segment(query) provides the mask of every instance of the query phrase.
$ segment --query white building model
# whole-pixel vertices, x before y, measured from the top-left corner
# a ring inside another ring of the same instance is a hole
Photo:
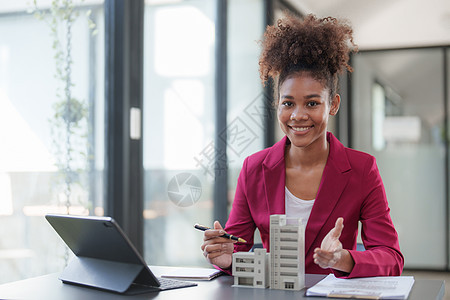
[[[269,287],[269,255],[265,249],[255,249],[254,252],[238,252],[233,254],[232,273],[234,277],[234,286],[247,287],[261,288],[265,288]]]
[[[296,220],[296,224],[287,224],[287,219],[285,215],[270,215],[270,263],[271,267],[270,276],[270,289],[299,290],[304,287],[304,278],[305,273],[304,268],[305,264],[304,259],[304,227],[301,222],[301,219]]]
[[[254,252],[238,252],[233,254],[232,273],[234,277],[234,286],[243,287],[265,288],[291,290],[301,290],[304,286],[304,227],[300,220],[295,219],[295,225],[287,224],[287,219],[285,215],[270,215],[270,258],[265,249],[255,249]]]

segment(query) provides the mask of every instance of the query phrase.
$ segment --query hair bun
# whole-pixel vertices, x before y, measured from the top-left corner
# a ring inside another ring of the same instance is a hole
[[[345,21],[330,17],[324,18],[318,18],[313,15],[308,15],[302,20],[286,13],[282,19],[277,20],[276,25],[268,26],[264,34],[264,38],[262,42],[262,52],[259,61],[261,81],[266,82],[270,77],[274,78],[279,76],[280,74],[299,69],[312,71],[318,75],[322,73],[334,76],[336,74],[341,72],[345,69],[351,71],[352,69],[348,63],[350,52],[356,52],[357,48],[353,41],[353,31],[350,25]]]

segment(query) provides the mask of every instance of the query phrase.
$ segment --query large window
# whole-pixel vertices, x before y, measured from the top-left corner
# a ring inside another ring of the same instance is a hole
[[[263,1],[257,0],[233,0],[228,2],[228,103],[227,126],[228,134],[227,155],[229,162],[229,186],[233,192],[236,186],[238,176],[245,158],[249,155],[261,150],[264,146],[264,134],[266,120],[273,117],[272,96],[265,94],[259,76],[259,68],[258,61],[261,48],[258,42],[262,38],[264,27],[264,10]],[[248,19],[245,25],[237,20]],[[234,199],[230,194],[230,202]]]
[[[238,175],[245,157],[263,148],[265,123],[267,118],[270,96],[265,95],[258,74],[259,41],[264,29],[264,6],[262,0],[228,1],[226,28],[227,36],[226,58],[227,65],[217,65],[215,31],[217,24],[217,1],[199,0],[176,3],[154,4],[150,0],[146,7],[145,19],[144,120],[144,149],[145,187],[144,214],[145,221],[144,242],[145,258],[149,264],[182,265],[201,265],[206,263],[200,252],[203,234],[193,229],[193,224],[200,223],[211,226],[213,222],[214,184],[219,184],[215,176],[225,171],[228,175],[227,197],[222,198],[230,204],[233,199]],[[225,72],[227,84],[227,111],[216,111],[216,72]],[[219,129],[214,117],[221,113],[226,116],[226,126]],[[226,148],[219,146],[216,139],[223,139]],[[240,21],[245,18],[245,24]]]
[[[215,8],[215,1],[205,0],[198,0],[171,4],[147,4],[145,9],[144,70],[144,235],[144,255],[147,263],[162,265],[190,265],[201,264],[203,260],[199,250],[203,235],[192,228],[195,223],[212,224],[212,218],[214,171],[214,118],[215,26],[214,22]]]
[[[262,37],[264,29],[264,3],[260,0],[230,0],[228,4],[228,25],[227,29],[228,41],[227,49],[228,73],[228,86],[227,139],[228,177],[228,209],[230,210],[233,201],[239,175],[244,159],[248,156],[264,148],[265,138],[265,132],[267,128],[266,122],[274,122],[275,113],[272,104],[273,98],[263,88],[259,75],[259,68],[258,61],[261,48],[258,42]],[[259,232],[255,232],[255,243],[260,241]],[[244,25],[240,20],[247,19]]]
[[[3,145],[0,151],[0,229],[2,236],[0,243],[0,281],[9,281],[61,270],[70,253],[42,216],[52,212],[91,215],[113,214],[140,250],[144,244],[143,255],[150,265],[207,265],[199,250],[204,234],[193,229],[193,224],[200,223],[211,226],[214,215],[223,218],[228,212],[225,203],[231,204],[239,172],[245,157],[263,148],[269,142],[266,133],[267,124],[275,122],[273,109],[270,105],[272,95],[265,94],[258,75],[259,40],[264,32],[266,10],[272,10],[272,1],[254,0],[228,0],[226,13],[217,8],[225,2],[206,0],[175,1],[169,0],[145,0],[143,28],[140,7],[144,2],[113,0],[106,2],[99,0],[76,2],[78,15],[69,31],[62,23],[61,45],[65,45],[64,34],[72,35],[71,96],[86,104],[85,115],[86,119],[72,139],[74,154],[70,159],[71,171],[64,172],[65,123],[58,123],[67,93],[64,83],[56,77],[55,63],[59,58],[49,26],[50,20],[39,20],[25,12],[31,4],[10,0],[6,6],[10,11],[0,11],[0,134]],[[226,110],[219,111],[218,100],[222,89],[226,89]],[[43,12],[49,13],[49,7],[58,1],[37,0]],[[97,35],[93,35],[85,14],[90,10],[90,17],[97,27]],[[143,35],[144,79],[140,75],[142,31]],[[130,138],[129,129],[140,129],[142,119],[142,143],[139,135]],[[143,147],[143,176],[133,176],[141,172],[140,154]],[[64,185],[70,172],[69,182],[78,182],[69,189]],[[220,172],[227,174],[228,181],[217,179]],[[143,108],[141,102],[140,79],[143,79]],[[104,185],[108,194],[107,204],[104,204]],[[141,187],[143,187],[143,210],[141,210]],[[140,220],[141,215],[144,219],[142,236]],[[105,81],[105,59],[108,73]]]
[[[0,115],[0,213],[0,282],[6,282],[62,270],[69,254],[60,239],[43,218],[46,213],[103,214],[102,179],[104,142],[103,125],[103,48],[103,11],[101,1],[90,1],[91,6],[75,8],[80,14],[72,24],[71,32],[72,38],[71,97],[82,103],[85,109],[77,111],[82,114],[78,129],[72,127],[70,172],[63,172],[61,168],[66,159],[64,155],[68,141],[64,138],[66,131],[62,128],[60,115],[66,94],[60,80],[56,77],[55,38],[51,34],[48,17],[41,21],[25,11],[31,7],[30,1],[3,1],[0,10]],[[92,10],[91,18],[98,26],[98,34],[93,36],[85,16],[88,9]],[[66,187],[67,175],[71,176],[70,191]],[[61,34],[58,38],[64,39],[64,25],[60,24]],[[47,12],[49,7],[42,6]]]

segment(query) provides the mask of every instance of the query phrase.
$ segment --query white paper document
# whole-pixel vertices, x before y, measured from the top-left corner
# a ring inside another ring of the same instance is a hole
[[[223,273],[219,270],[210,268],[175,268],[161,275],[161,277],[170,278],[182,279],[193,280],[210,280],[216,277],[221,275]]]
[[[312,287],[307,290],[306,295],[311,296],[333,297],[342,298],[378,299],[407,299],[412,287],[414,283],[414,277],[410,276],[397,276],[375,277],[359,278],[345,279],[337,278],[332,274],[329,275]]]

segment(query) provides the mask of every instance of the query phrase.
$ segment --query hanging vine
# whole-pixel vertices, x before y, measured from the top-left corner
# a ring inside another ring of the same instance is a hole
[[[73,203],[73,185],[88,186],[83,181],[81,174],[87,169],[88,160],[87,153],[88,115],[88,108],[86,101],[75,98],[72,92],[75,85],[72,80],[73,59],[72,54],[72,28],[76,19],[80,14],[72,0],[52,0],[49,10],[39,10],[37,0],[34,0],[31,11],[37,19],[45,21],[49,27],[52,40],[52,48],[54,52],[55,70],[55,78],[59,84],[56,90],[57,101],[53,105],[53,116],[49,119],[55,163],[59,171],[59,186],[63,189],[65,207],[68,214]],[[90,9],[87,13],[88,25],[93,35],[97,33],[96,25],[90,17]]]

